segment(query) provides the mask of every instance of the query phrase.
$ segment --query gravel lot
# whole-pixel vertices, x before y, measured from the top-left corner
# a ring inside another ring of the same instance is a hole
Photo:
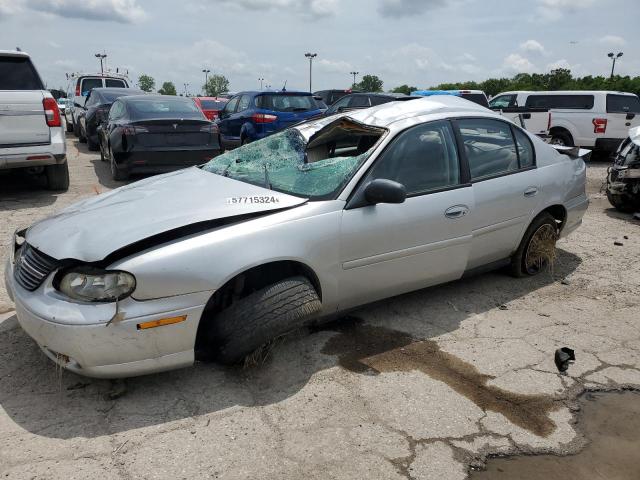
[[[607,167],[604,163],[591,163],[589,170],[590,207],[581,229],[559,243],[559,259],[553,271],[531,279],[516,280],[501,273],[492,273],[401,296],[357,311],[348,319],[318,331],[292,335],[276,347],[264,366],[241,370],[203,363],[188,369],[128,380],[126,395],[112,401],[105,397],[114,388],[111,382],[88,379],[57,370],[18,326],[3,285],[0,289],[0,469],[3,478],[91,478],[352,479],[462,479],[490,453],[523,452],[570,452],[579,448],[583,440],[574,419],[577,396],[586,389],[640,388],[640,222],[612,210],[599,189]],[[4,248],[13,229],[25,226],[81,198],[116,187],[98,156],[68,139],[72,187],[63,195],[52,194],[15,175],[0,177],[0,236]],[[562,345],[576,349],[577,361],[565,376],[558,374],[553,363],[553,351]]]

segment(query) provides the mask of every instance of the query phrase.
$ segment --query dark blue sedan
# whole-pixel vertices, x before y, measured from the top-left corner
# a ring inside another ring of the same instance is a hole
[[[299,122],[322,113],[320,106],[310,92],[277,91],[255,91],[253,92],[242,92],[232,97],[221,112],[216,122],[219,132],[219,142],[222,150],[228,150],[265,137]]]

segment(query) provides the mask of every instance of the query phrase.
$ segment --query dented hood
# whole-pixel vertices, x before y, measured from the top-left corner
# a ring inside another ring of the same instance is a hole
[[[27,242],[39,250],[57,259],[75,259],[90,262],[98,262],[114,252],[137,242],[191,225],[200,224],[206,226],[209,221],[247,215],[293,207],[305,203],[306,199],[288,195],[204,171],[195,167],[146,179],[82,201],[71,206],[29,228],[26,235]]]

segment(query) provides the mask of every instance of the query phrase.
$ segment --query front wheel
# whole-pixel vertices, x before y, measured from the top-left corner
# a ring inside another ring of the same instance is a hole
[[[548,213],[544,212],[535,218],[525,233],[521,242],[518,248],[511,259],[510,272],[513,276],[518,277],[533,276],[538,274],[546,267],[551,267],[555,259],[555,247],[558,236],[558,226],[554,217]]]
[[[298,276],[286,279],[252,293],[238,300],[216,316],[209,334],[209,340],[215,349],[214,355],[217,360],[225,364],[236,363],[272,339],[287,333],[308,323],[320,309],[321,303],[315,288],[305,277]]]

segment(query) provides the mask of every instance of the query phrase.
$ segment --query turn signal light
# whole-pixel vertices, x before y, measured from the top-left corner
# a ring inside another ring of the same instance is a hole
[[[59,108],[55,99],[51,98],[43,98],[43,104],[45,115],[47,125],[51,127],[61,127],[61,120]]]
[[[253,115],[252,118],[255,123],[263,124],[266,123],[272,123],[276,121],[278,117],[276,115],[266,114],[262,114],[258,113]]]
[[[166,318],[145,322],[137,324],[137,329],[140,330],[148,329],[173,324],[180,323],[186,320],[187,315]]]

